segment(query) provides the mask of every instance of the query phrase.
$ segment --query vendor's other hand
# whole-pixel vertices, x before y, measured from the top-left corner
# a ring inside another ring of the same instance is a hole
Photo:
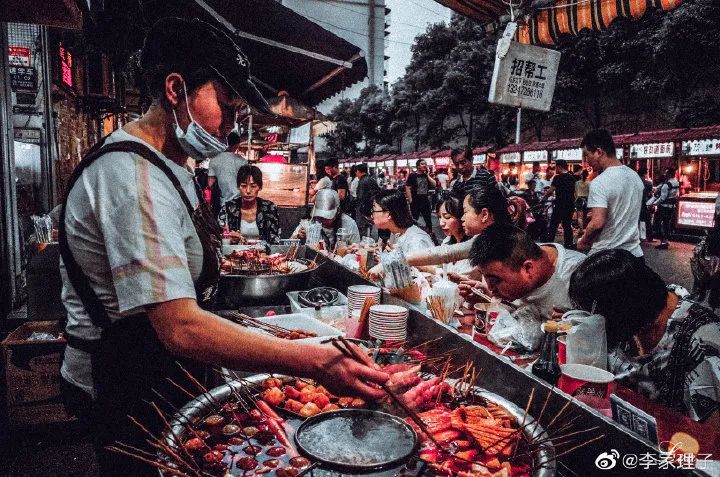
[[[383,398],[386,394],[379,386],[388,381],[391,377],[386,373],[381,371],[376,363],[359,348],[355,347],[358,354],[366,358],[363,363],[347,356],[332,346],[323,346],[318,365],[318,373],[314,377],[336,395],[360,395],[366,398],[373,399]]]
[[[449,272],[447,275],[448,279],[453,282],[459,284],[464,281],[469,281],[470,279],[468,276],[459,274],[454,272]]]
[[[368,271],[368,278],[375,281],[382,279],[382,278],[384,274],[384,268],[383,270],[382,264],[378,264],[374,266],[369,270]]]

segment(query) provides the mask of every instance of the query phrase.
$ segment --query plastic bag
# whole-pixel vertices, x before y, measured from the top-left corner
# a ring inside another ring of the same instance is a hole
[[[567,331],[566,344],[566,364],[583,364],[607,370],[607,351],[605,319],[602,315],[589,313],[582,310],[570,310],[563,315],[561,323],[569,323],[573,326]]]
[[[538,349],[542,341],[543,333],[541,327],[541,312],[535,305],[526,305],[519,308],[511,315],[507,310],[501,309],[493,326],[487,336],[489,341],[499,346],[504,347],[511,343],[517,347],[532,351]]]

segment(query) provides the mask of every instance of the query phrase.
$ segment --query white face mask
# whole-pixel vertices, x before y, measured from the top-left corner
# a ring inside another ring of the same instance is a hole
[[[224,151],[228,148],[228,144],[218,139],[208,132],[193,119],[189,109],[187,92],[185,83],[183,81],[183,86],[186,99],[186,107],[191,121],[186,131],[183,131],[179,124],[175,110],[173,109],[176,125],[175,130],[178,141],[185,152],[193,159],[200,161],[213,157]]]

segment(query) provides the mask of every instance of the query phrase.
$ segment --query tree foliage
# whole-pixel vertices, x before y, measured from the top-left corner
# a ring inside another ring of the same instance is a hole
[[[561,38],[556,47],[562,54],[552,108],[548,113],[523,111],[524,135],[539,140],[580,135],[589,128],[605,127],[617,133],[673,127],[689,127],[720,123],[720,100],[716,84],[720,75],[720,39],[716,27],[720,22],[720,3],[716,0],[695,0],[686,2],[671,12],[650,11],[639,20],[617,19],[606,32],[584,31],[578,35]],[[442,147],[450,143],[467,145],[488,144],[505,145],[514,135],[514,109],[488,104],[487,99],[493,68],[497,34],[486,34],[481,25],[456,14],[449,24],[441,23],[431,26],[414,40],[411,61],[402,77],[386,92],[374,87],[366,88],[357,100],[341,102],[332,114],[339,127],[327,140],[336,153],[369,154],[400,150],[404,141],[412,141],[415,151],[425,147]]]

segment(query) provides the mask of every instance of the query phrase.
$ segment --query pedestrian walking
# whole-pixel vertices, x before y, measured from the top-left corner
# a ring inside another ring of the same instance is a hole
[[[679,194],[680,184],[676,177],[676,168],[670,167],[665,170],[662,184],[658,187],[654,196],[647,203],[648,206],[656,208],[655,213],[654,220],[661,242],[656,248],[659,249],[665,249],[669,248],[669,237],[672,226],[672,221],[677,203],[677,199]]]

